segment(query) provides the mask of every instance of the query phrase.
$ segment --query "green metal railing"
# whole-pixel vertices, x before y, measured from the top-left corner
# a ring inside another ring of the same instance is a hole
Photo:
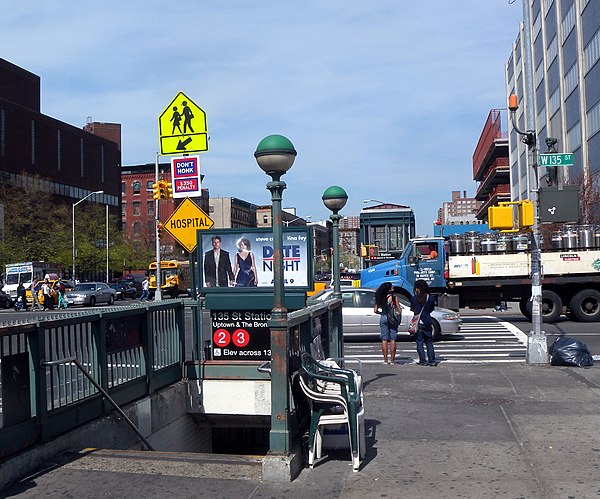
[[[184,331],[184,304],[179,300],[165,300],[157,303],[84,312],[68,316],[35,317],[31,320],[9,325],[0,325],[0,384],[2,396],[0,410],[0,458],[36,444],[47,441],[55,436],[109,413],[110,407],[90,377],[119,405],[126,404],[182,379]],[[77,362],[85,370],[85,374],[78,369]]]

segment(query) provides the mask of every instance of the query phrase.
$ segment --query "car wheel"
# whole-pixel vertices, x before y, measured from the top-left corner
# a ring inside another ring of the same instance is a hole
[[[442,337],[441,328],[438,322],[434,319],[432,319],[433,333],[433,341],[440,341]]]
[[[96,303],[96,299],[93,295],[91,298],[90,296],[90,301],[89,303],[90,307],[94,307]]]
[[[113,305],[113,304],[115,300],[113,295],[111,294],[108,301],[108,306]]]

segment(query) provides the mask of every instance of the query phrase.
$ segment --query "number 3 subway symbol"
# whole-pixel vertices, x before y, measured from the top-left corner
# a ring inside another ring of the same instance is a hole
[[[235,345],[241,348],[247,346],[250,340],[250,335],[247,330],[243,329],[238,329],[234,331],[232,336],[232,340]]]
[[[223,329],[219,329],[214,332],[213,336],[213,340],[214,344],[220,347],[225,347],[229,344],[231,340],[231,336],[228,330]]]

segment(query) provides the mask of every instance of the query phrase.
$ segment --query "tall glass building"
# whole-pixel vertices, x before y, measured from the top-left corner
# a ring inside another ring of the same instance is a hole
[[[539,152],[547,152],[546,137],[557,138],[556,151],[574,153],[574,167],[563,168],[563,181],[578,184],[589,180],[600,168],[600,0],[524,0],[528,9],[506,66],[507,96],[516,92],[519,98],[518,123],[520,130],[533,130],[533,124],[526,122],[527,102],[533,102]],[[510,180],[512,201],[530,198],[530,189],[535,188],[534,172],[527,165],[527,148],[509,122]],[[525,44],[529,37],[531,41],[531,58],[526,57]],[[541,187],[545,185],[542,177],[547,173],[542,169],[539,173]],[[533,94],[532,100],[526,94],[528,87]],[[529,74],[533,81],[528,81]]]

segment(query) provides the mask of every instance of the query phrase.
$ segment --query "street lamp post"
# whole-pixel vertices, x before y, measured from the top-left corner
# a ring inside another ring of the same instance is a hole
[[[290,344],[287,329],[287,310],[285,306],[285,296],[283,276],[282,204],[282,194],[286,187],[281,178],[293,165],[297,153],[289,139],[280,135],[270,135],[260,141],[254,154],[259,167],[273,180],[266,185],[271,194],[272,205],[274,304],[269,322],[271,341],[271,415],[270,448],[271,453],[288,455],[291,448],[291,437],[289,425],[289,391],[288,387],[289,371],[288,361]]]
[[[333,297],[341,300],[340,277],[339,233],[339,222],[343,217],[338,213],[346,204],[348,197],[344,189],[338,186],[331,186],[325,190],[322,197],[323,203],[333,214],[329,217],[332,221],[333,257],[333,278],[334,290]],[[333,336],[331,345],[335,352],[337,357],[343,357],[343,351],[342,328],[338,328],[337,334]]]
[[[71,279],[75,281],[75,258],[76,254],[75,243],[75,207],[79,204],[95,194],[100,194],[104,193],[103,189],[98,191],[95,191],[90,193],[78,201],[72,204],[72,274]]]

